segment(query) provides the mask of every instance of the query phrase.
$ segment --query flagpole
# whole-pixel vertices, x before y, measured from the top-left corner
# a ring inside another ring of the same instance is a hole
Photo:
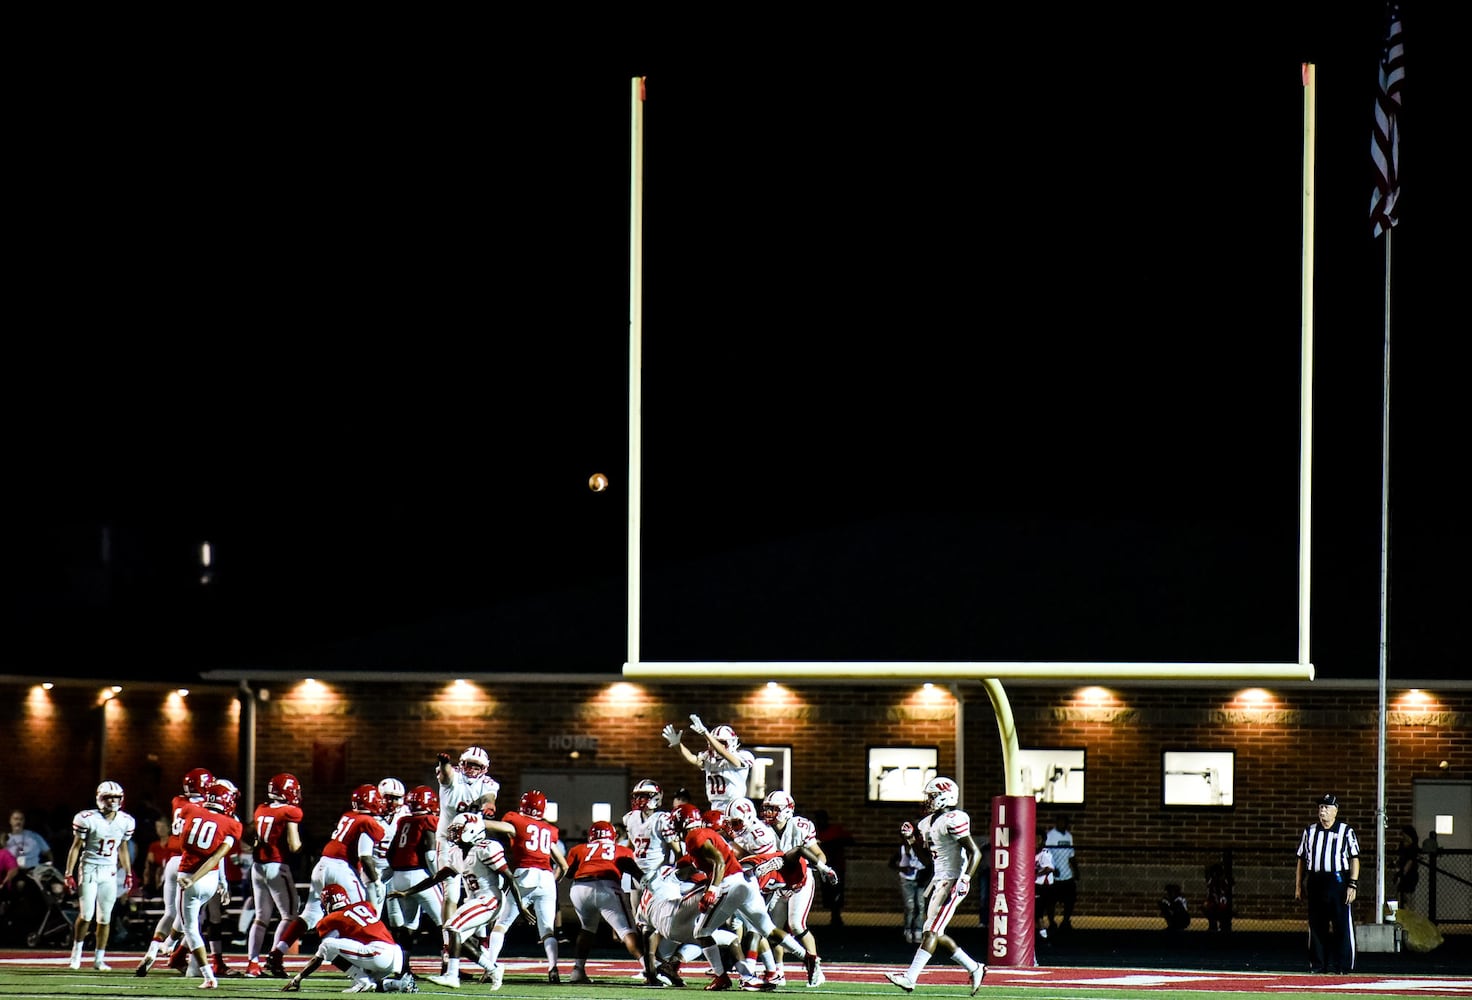
[[[1384,920],[1385,889],[1386,803],[1387,722],[1389,543],[1390,425],[1391,264],[1391,239],[1393,228],[1385,230],[1383,340],[1381,514],[1378,698],[1377,833],[1376,851],[1377,871],[1377,923]]]
[[[1303,95],[1303,156],[1301,316],[1300,467],[1299,548],[1299,604],[1298,663],[1305,666],[1310,665],[1310,597],[1312,474],[1313,296],[1314,253],[1314,182],[1315,160],[1316,71],[1313,63],[1303,63],[1302,67]]]

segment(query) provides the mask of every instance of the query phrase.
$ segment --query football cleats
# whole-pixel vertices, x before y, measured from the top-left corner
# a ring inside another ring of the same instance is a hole
[[[539,790],[531,789],[522,794],[520,801],[519,812],[526,816],[537,819],[543,818],[546,809],[547,801],[545,794]]]
[[[346,908],[351,904],[351,900],[345,888],[338,884],[334,883],[324,886],[320,898],[324,911],[329,913]]]
[[[367,812],[376,816],[382,814],[384,807],[384,801],[376,785],[365,784],[356,788],[351,795],[351,808],[356,811]]]
[[[121,808],[124,800],[124,790],[121,785],[114,781],[108,780],[99,784],[96,789],[96,801],[98,809],[105,813],[113,812]]]
[[[676,808],[673,814],[674,827],[678,833],[683,834],[695,829],[705,827],[705,822],[700,809],[692,803],[685,803]]]
[[[923,793],[926,798],[927,808],[932,811],[954,807],[958,804],[959,796],[959,788],[951,778],[938,776],[929,780],[923,788]]]
[[[268,799],[275,801],[283,801],[289,804],[299,806],[302,800],[302,792],[300,782],[292,773],[281,773],[272,777],[268,783]]]
[[[210,785],[214,784],[215,778],[212,771],[201,767],[192,769],[183,776],[183,792],[188,796],[201,800],[205,795]]]
[[[760,818],[755,805],[750,799],[745,797],[736,799],[731,802],[726,815],[726,821],[733,833],[740,833],[753,828]]]
[[[610,822],[600,820],[592,823],[588,830],[588,839],[590,843],[598,841],[615,841],[617,837],[616,830]]]
[[[405,798],[405,803],[409,806],[411,813],[435,813],[439,811],[439,802],[436,790],[429,786],[421,785],[409,791]]]
[[[643,779],[634,786],[630,796],[630,803],[632,808],[637,809],[649,808],[658,809],[662,800],[662,789],[657,783],[650,779]]]
[[[486,833],[483,817],[478,813],[468,813],[456,814],[449,831],[450,839],[466,845],[473,845],[485,839]]]
[[[486,750],[477,746],[470,746],[464,751],[459,760],[460,769],[466,776],[473,779],[483,776],[489,768],[489,756]]]
[[[238,792],[233,783],[218,778],[207,790],[205,796],[205,806],[217,812],[228,814],[233,814],[237,804]]]
[[[722,724],[711,729],[709,735],[717,741],[725,744],[730,751],[734,752],[740,747],[740,741],[733,728],[729,725]]]
[[[795,803],[792,797],[784,790],[778,789],[769,793],[764,800],[762,810],[764,822],[782,829],[795,813]]]

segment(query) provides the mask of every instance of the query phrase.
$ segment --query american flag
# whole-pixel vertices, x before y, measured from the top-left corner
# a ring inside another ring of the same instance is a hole
[[[1401,92],[1404,75],[1404,56],[1399,4],[1392,1],[1388,6],[1388,28],[1379,69],[1379,88],[1376,100],[1371,152],[1376,175],[1371,204],[1371,221],[1375,238],[1397,223],[1399,186],[1398,171],[1399,142],[1397,117],[1401,104]]]

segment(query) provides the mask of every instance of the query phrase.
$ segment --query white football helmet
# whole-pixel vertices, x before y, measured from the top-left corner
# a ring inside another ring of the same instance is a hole
[[[662,787],[651,779],[643,779],[635,785],[631,792],[630,799],[631,807],[635,809],[651,808],[658,809],[662,800]]]
[[[477,778],[485,774],[489,767],[489,754],[484,748],[476,746],[466,747],[458,762],[462,772],[471,778]],[[475,773],[470,773],[473,768]]]
[[[733,800],[728,807],[725,818],[730,830],[734,833],[740,833],[755,827],[760,820],[756,806],[749,798],[744,797]]]
[[[401,802],[391,804],[396,806],[401,803],[405,796],[406,788],[402,781],[393,777],[388,777],[381,780],[378,785],[379,794],[386,800],[392,797],[397,797]]]
[[[954,807],[958,804],[959,796],[959,789],[955,781],[947,777],[937,776],[926,783],[923,792],[926,798],[927,808],[932,811]]]
[[[124,798],[124,789],[118,782],[107,780],[99,784],[96,789],[96,801],[98,809],[105,812],[121,809]],[[115,799],[116,801],[110,803],[103,801],[107,799]]]
[[[784,790],[778,789],[768,794],[764,800],[762,812],[764,821],[777,828],[784,828],[786,824],[793,816],[795,812],[795,800]]]
[[[455,816],[449,831],[450,839],[466,845],[473,845],[485,839],[486,833],[483,817],[478,813],[462,813]]]
[[[731,725],[722,724],[715,727],[710,731],[710,735],[716,740],[726,745],[730,751],[734,752],[740,747],[740,740]]]

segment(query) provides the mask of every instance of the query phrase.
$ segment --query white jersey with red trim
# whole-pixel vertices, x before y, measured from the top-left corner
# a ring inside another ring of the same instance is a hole
[[[656,871],[665,863],[668,851],[667,842],[676,836],[670,812],[658,810],[646,817],[641,809],[634,809],[625,814],[622,821],[629,845],[641,870],[647,874]]]
[[[968,813],[958,809],[948,809],[930,815],[921,820],[916,829],[919,836],[923,838],[933,859],[932,881],[957,878],[963,871],[963,853],[960,841],[970,836]]]

